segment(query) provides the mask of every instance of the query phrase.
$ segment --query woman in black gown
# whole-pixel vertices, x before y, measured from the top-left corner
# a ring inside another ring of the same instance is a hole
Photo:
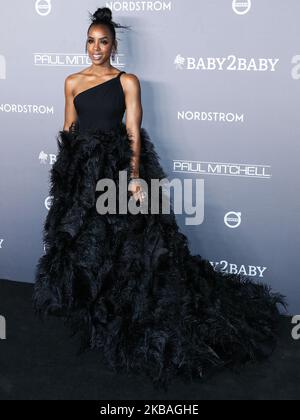
[[[191,255],[187,237],[180,232],[173,211],[169,214],[98,214],[96,207],[97,196],[96,187],[98,180],[106,178],[115,181],[118,188],[119,171],[126,171],[128,182],[139,177],[150,185],[152,179],[166,179],[153,145],[146,130],[140,127],[142,115],[140,87],[136,76],[117,71],[110,64],[110,56],[116,49],[115,27],[120,27],[113,22],[110,8],[101,8],[93,15],[88,34],[87,49],[93,64],[88,69],[67,78],[65,86],[66,100],[65,124],[57,139],[58,151],[57,159],[51,170],[51,194],[53,201],[45,222],[43,231],[45,250],[36,267],[36,280],[33,299],[36,311],[41,315],[57,315],[69,322],[73,330],[81,335],[83,348],[100,350],[114,371],[145,372],[156,385],[166,386],[175,375],[187,380],[203,376],[208,369],[249,360],[257,360],[270,354],[275,346],[280,313],[277,304],[284,304],[282,296],[271,292],[267,286],[239,276],[215,271],[209,262],[198,255]],[[128,197],[142,203],[145,197],[137,179],[128,189]],[[121,121],[126,108],[126,125]]]

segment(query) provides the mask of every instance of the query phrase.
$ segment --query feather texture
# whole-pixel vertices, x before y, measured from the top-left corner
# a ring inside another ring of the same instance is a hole
[[[110,131],[92,130],[80,133],[75,126],[71,131],[60,131],[57,137],[58,156],[51,170],[50,191],[53,201],[44,224],[43,235],[46,252],[40,259],[36,268],[36,280],[33,299],[34,308],[39,316],[58,315],[69,324],[73,333],[81,336],[83,349],[98,349],[114,371],[142,372],[148,375],[156,386],[166,388],[173,378],[179,376],[186,380],[203,377],[209,370],[250,360],[258,360],[271,354],[275,345],[280,314],[278,304],[285,305],[284,298],[279,294],[274,293],[265,285],[240,276],[215,271],[209,262],[198,255],[190,255],[188,238],[179,231],[174,214],[99,215],[95,208],[97,196],[95,192],[97,181],[102,178],[110,178],[118,182],[119,171],[126,170],[129,174],[132,151],[124,123]],[[146,130],[141,127],[140,177],[149,183],[154,178],[159,179],[166,178],[153,144]]]

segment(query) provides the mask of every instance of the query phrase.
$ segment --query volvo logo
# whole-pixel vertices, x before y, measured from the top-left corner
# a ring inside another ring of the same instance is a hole
[[[250,10],[252,5],[251,0],[233,0],[232,6],[235,13],[239,15],[243,15],[247,14]]]
[[[52,203],[53,198],[54,197],[50,196],[46,198],[44,203],[47,210],[50,210]]]
[[[41,16],[46,16],[50,14],[52,9],[51,0],[37,0],[35,4],[35,8],[37,13]]]
[[[241,222],[241,212],[229,212],[225,215],[224,220],[224,221],[227,227],[232,228],[236,228],[240,226]]]

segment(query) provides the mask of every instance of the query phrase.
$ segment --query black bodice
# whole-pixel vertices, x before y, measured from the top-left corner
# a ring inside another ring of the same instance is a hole
[[[123,88],[120,79],[120,75],[127,72],[121,71],[118,75],[107,81],[85,90],[74,97],[74,104],[78,117],[77,124],[80,131],[94,129],[109,130],[119,125],[122,121],[126,107],[125,104],[125,98]]]

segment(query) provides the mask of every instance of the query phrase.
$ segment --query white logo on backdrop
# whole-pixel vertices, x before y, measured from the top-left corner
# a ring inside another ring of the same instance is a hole
[[[0,316],[0,340],[6,340],[6,320],[4,316]]]
[[[203,175],[229,176],[257,178],[266,179],[270,179],[272,176],[270,172],[272,166],[266,165],[258,165],[246,164],[232,163],[210,162],[191,161],[183,160],[173,160],[173,172]]]
[[[185,68],[186,60],[181,54],[178,54],[175,59],[174,62],[176,69],[183,70]]]
[[[232,229],[238,228],[241,224],[241,212],[234,212],[232,211],[225,214],[224,218],[224,222],[226,226]]]
[[[112,10],[118,12],[124,11],[125,12],[155,12],[168,11],[172,11],[172,5],[173,5],[172,1],[151,0],[145,1],[129,1],[106,1],[106,6]]]
[[[78,67],[87,66],[92,64],[92,62],[87,54],[57,53],[37,52],[33,53],[34,59],[34,66],[59,67]],[[118,54],[116,55],[114,60],[111,60],[111,63],[121,68],[125,68],[124,59],[125,54]]]
[[[224,71],[253,72],[272,72],[276,71],[276,67],[280,60],[279,58],[256,58],[252,57],[248,58],[242,57],[238,57],[234,55],[229,55],[226,57],[183,57],[182,55],[178,54],[174,60],[175,68],[181,70],[191,70],[214,71]]]
[[[35,8],[37,13],[41,16],[48,16],[51,12],[52,7],[51,2],[51,0],[37,0],[35,4]]]
[[[233,0],[232,5],[232,7],[235,13],[239,15],[244,15],[248,13],[251,9],[252,3],[251,5],[251,0]]]
[[[41,151],[39,155],[39,159],[41,164],[46,164],[47,162],[48,156],[45,152]]]
[[[6,103],[1,103],[0,106],[0,111],[4,113],[25,114],[30,114],[43,115],[54,114],[54,107],[52,106],[50,107],[46,105],[27,104],[23,104],[13,103],[12,104]]]
[[[5,56],[1,55],[0,56],[0,78],[1,80],[5,80],[6,78],[6,60]]]
[[[41,151],[39,155],[39,157],[40,163],[46,165],[48,162],[51,166],[52,165],[55,163],[56,159],[56,155],[54,154],[48,154],[43,151]]]
[[[46,198],[44,203],[47,210],[50,210],[52,203],[53,198],[54,197],[50,196]]]
[[[227,262],[229,261],[223,260],[222,261],[216,262],[211,262],[211,264],[216,271],[227,272],[225,273],[233,274],[237,274],[243,275],[249,277],[256,277],[263,278],[264,274],[267,269],[267,267],[256,266],[252,265],[239,265],[232,263]]]
[[[294,67],[292,69],[292,78],[295,80],[299,80],[300,78],[300,55],[297,55],[292,58],[292,64],[294,64]]]
[[[0,241],[0,249],[2,249],[2,245],[4,241],[5,240],[1,238]]]
[[[234,123],[244,122],[244,114],[233,113],[227,112],[217,112],[210,111],[212,112],[198,111],[178,111],[177,116],[178,120],[189,121],[217,122]]]

